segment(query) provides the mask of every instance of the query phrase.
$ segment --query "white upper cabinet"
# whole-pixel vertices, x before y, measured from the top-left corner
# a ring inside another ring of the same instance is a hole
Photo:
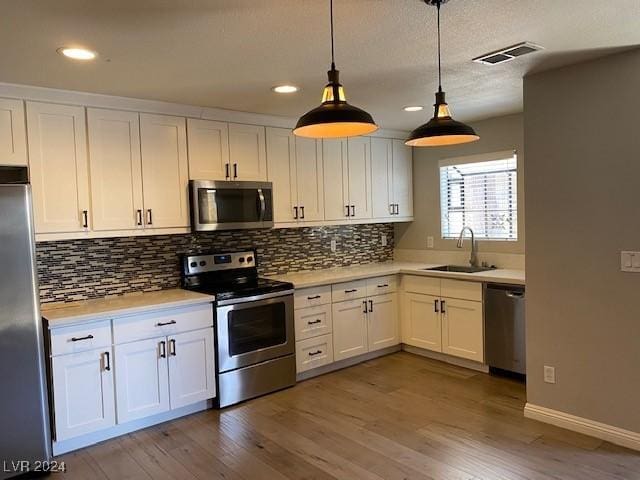
[[[295,222],[299,216],[297,183],[296,179],[295,140],[291,130],[280,128],[267,128],[266,135],[267,160],[269,165],[268,174],[268,181],[273,182],[273,195],[274,223],[280,223]]]
[[[372,205],[373,217],[378,218],[392,217],[394,213],[393,184],[393,144],[390,139],[380,138],[371,138],[371,161],[373,201]]]
[[[140,114],[140,122],[143,184],[145,215],[145,225],[150,228],[161,228],[184,227],[189,226],[188,203],[188,167],[185,118],[180,117],[146,114]]]
[[[33,102],[27,102],[27,117],[30,173],[32,187],[36,233],[62,233],[83,232],[89,229],[90,223],[89,181],[87,164],[85,112],[83,107]]]
[[[189,160],[189,178],[205,180],[229,180],[232,174],[229,159],[229,128],[227,123],[207,120],[187,119],[187,129]]]
[[[120,230],[142,228],[143,215],[142,169],[140,151],[139,117],[137,112],[130,112],[88,108],[87,112],[93,229],[98,230]]]
[[[330,221],[341,220],[349,219],[348,202],[348,185],[346,181],[348,173],[347,150],[347,140],[340,139],[336,140],[322,140],[323,169],[324,185],[324,197],[325,219]]]
[[[265,139],[265,127],[261,126],[238,124],[229,123],[229,132],[230,180],[257,181],[267,181],[267,165]]]
[[[23,102],[20,100],[6,99],[0,98],[0,165],[27,165],[27,153],[25,127],[25,119]]]
[[[299,220],[304,222],[324,220],[325,215],[324,202],[323,161],[322,142],[319,140],[299,137],[295,137],[295,141],[297,184],[297,191],[299,211]]]
[[[392,187],[394,202],[396,206],[396,216],[403,217],[413,217],[413,191],[412,168],[413,163],[412,156],[412,148],[405,145],[403,141],[395,139],[393,141],[393,177]]]
[[[359,219],[372,218],[371,172],[371,146],[369,137],[355,137],[348,139],[348,181],[349,203],[351,211],[350,218]]]

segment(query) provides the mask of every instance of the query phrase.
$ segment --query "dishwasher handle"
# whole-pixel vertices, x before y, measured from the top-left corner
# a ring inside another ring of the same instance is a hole
[[[525,294],[524,292],[512,291],[505,291],[505,295],[510,298],[515,299],[523,299],[525,298]]]

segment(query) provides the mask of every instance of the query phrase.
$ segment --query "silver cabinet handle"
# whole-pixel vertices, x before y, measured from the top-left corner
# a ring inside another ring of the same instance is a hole
[[[169,354],[172,356],[176,356],[176,343],[175,339],[170,339],[169,342]]]
[[[110,359],[110,352],[104,352],[105,362],[105,368],[104,366],[105,371],[109,371],[111,370]]]
[[[166,358],[166,343],[165,341],[161,341],[159,344],[159,352],[160,358]]]
[[[92,339],[95,337],[91,334],[90,334],[83,337],[72,337],[71,340],[73,342],[88,340]]]
[[[155,325],[158,327],[159,327],[176,324],[177,323],[175,320],[171,320],[167,322],[160,322]]]

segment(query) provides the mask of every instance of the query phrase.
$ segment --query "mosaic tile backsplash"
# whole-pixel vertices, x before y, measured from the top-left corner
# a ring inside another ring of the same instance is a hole
[[[45,242],[39,242],[36,246],[41,303],[66,302],[144,291],[151,291],[178,287],[180,283],[180,268],[179,259],[181,254],[210,251],[236,251],[257,248],[260,275],[267,275],[386,261],[393,259],[394,232],[393,224],[358,225],[262,230],[248,230],[208,233]],[[337,252],[331,252],[330,240],[336,238]],[[387,235],[387,246],[382,246],[381,235]]]

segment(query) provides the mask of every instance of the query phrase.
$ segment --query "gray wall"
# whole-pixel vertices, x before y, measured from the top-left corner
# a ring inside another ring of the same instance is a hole
[[[640,304],[636,303],[640,292],[640,274],[620,273],[620,250],[640,250],[640,49],[630,52],[527,77],[524,83],[525,140],[527,156],[525,187],[527,206],[526,272],[527,276],[527,394],[529,402],[640,433]],[[557,384],[543,383],[543,365],[556,366]]]
[[[467,145],[433,148],[415,148],[413,167],[414,197],[414,223],[396,225],[396,247],[402,249],[427,249],[427,236],[434,236],[434,250],[456,250],[455,240],[443,240],[441,236],[440,213],[439,160],[454,157],[496,152],[514,149],[518,151],[518,205],[518,242],[490,241],[480,242],[479,247],[480,252],[517,253],[524,253],[524,196],[523,192],[524,180],[523,118],[520,113],[476,122],[472,125],[481,138],[479,141]]]

